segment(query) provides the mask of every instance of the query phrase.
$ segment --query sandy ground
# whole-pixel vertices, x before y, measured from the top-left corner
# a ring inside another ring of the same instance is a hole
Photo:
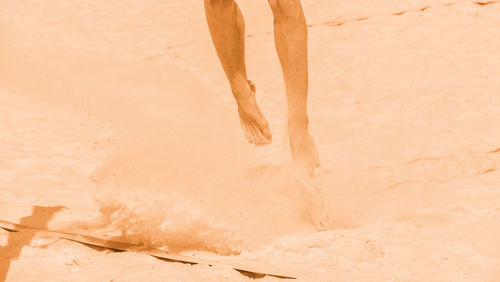
[[[273,46],[271,13],[265,1],[239,0],[247,22],[247,58],[249,75],[257,85],[259,102],[270,123],[274,136],[273,145],[255,149],[243,141],[231,95],[211,43],[204,19],[202,1],[91,1],[49,1],[3,0],[0,9],[0,219],[51,228],[77,229],[99,219],[107,224],[106,232],[114,232],[127,241],[162,247],[180,253],[277,270],[298,277],[300,281],[500,281],[500,87],[500,2],[362,0],[350,1],[302,0],[309,26],[311,130],[318,145],[322,166],[310,187],[296,181],[290,170],[285,127],[286,110],[280,68]],[[164,262],[144,255],[96,250],[79,244],[32,235],[28,237],[0,230],[0,280],[15,281],[241,281],[251,279],[229,268]],[[329,230],[317,232],[318,222],[329,225]],[[261,281],[275,281],[279,278],[265,277]]]

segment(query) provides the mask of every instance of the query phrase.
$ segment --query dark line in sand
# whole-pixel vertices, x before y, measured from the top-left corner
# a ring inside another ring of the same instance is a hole
[[[473,2],[477,5],[484,6],[492,4],[498,3],[498,1],[488,1],[484,2],[476,1],[477,2]]]
[[[370,19],[370,17],[366,16],[368,17],[364,17],[356,18],[355,21],[364,21]]]
[[[401,12],[392,13],[392,15],[402,15],[406,13],[408,11],[399,11]]]
[[[32,222],[33,216],[26,217],[31,220],[21,220],[22,224],[18,224],[0,220],[0,228],[18,231],[20,232],[12,232],[9,234],[19,234],[15,235],[23,238],[22,244],[14,248],[18,257],[23,246],[28,245],[35,233],[41,233],[54,236],[58,238],[83,244],[87,246],[91,245],[93,246],[115,251],[125,251],[139,253],[167,261],[188,264],[202,264],[212,266],[217,266],[230,267],[243,275],[253,278],[260,278],[264,275],[285,279],[297,279],[295,277],[262,269],[258,270],[251,266],[243,266],[231,263],[225,263],[222,261],[209,260],[200,258],[172,253],[167,251],[140,245],[137,245],[122,241],[116,241],[105,238],[95,237],[83,234],[65,232],[45,229],[47,221],[52,217],[52,213],[45,213],[42,218],[36,217],[36,222]],[[4,274],[3,270],[8,270],[8,268],[0,269],[0,274]],[[9,248],[1,247],[0,251],[5,248],[8,252]],[[10,263],[10,259],[5,266],[8,267]],[[57,207],[52,207],[48,209],[59,208]],[[34,211],[33,215],[39,214]],[[30,226],[32,224],[37,227]],[[41,219],[46,221],[41,222]],[[269,266],[262,266],[266,268]]]
[[[338,27],[350,22],[365,21],[374,18],[371,16],[363,16],[365,17],[360,17],[352,19],[328,21],[327,22],[307,24],[307,28],[312,28],[321,26]],[[434,6],[424,6],[424,7],[416,9],[405,10],[393,13],[389,15],[397,16],[413,12],[422,12],[428,10]],[[500,3],[500,1],[472,1],[475,5],[484,6]],[[176,45],[167,46],[166,49],[168,50],[182,47],[194,44],[194,41],[189,43],[185,43]],[[270,31],[262,34],[249,34],[244,37],[248,38],[252,38],[257,37],[261,35],[270,35],[274,32]],[[448,7],[452,6],[456,4],[455,2],[450,2],[446,3],[438,4],[442,6]]]

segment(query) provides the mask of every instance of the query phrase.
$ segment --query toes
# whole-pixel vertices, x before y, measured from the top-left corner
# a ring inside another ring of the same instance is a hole
[[[250,131],[249,124],[245,121],[240,121],[241,128],[245,137],[249,143],[253,144],[253,140],[254,140],[252,132]]]
[[[246,121],[246,126],[248,133],[249,137],[247,138],[251,144],[256,144],[256,146],[258,141],[256,137],[257,135],[257,131],[253,125],[252,123]]]
[[[269,134],[266,136],[263,131],[259,129],[258,132],[258,136],[260,143],[259,145],[267,145],[271,143],[272,141],[272,136]]]
[[[247,140],[250,144],[254,144],[258,146],[260,146],[265,145],[270,143],[270,140],[269,140],[263,136],[260,130],[257,126],[250,122],[242,119],[240,122],[241,127],[244,135]]]
[[[252,132],[251,130],[254,140],[254,144],[258,146],[262,146],[267,144],[267,142],[263,135],[261,133],[260,129],[254,125],[252,124],[251,123]]]
[[[259,146],[263,146],[268,144],[270,143],[269,139],[265,138],[260,131],[261,130],[257,131],[257,133],[255,145]]]
[[[259,125],[261,133],[268,143],[268,144],[271,143],[272,139],[272,135],[267,121],[265,120],[260,124]]]

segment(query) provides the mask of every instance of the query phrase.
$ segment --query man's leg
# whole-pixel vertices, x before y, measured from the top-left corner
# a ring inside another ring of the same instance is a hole
[[[244,38],[245,26],[243,17],[240,10],[234,0],[205,0],[205,10],[208,25],[215,48],[223,68],[231,86],[232,92],[237,101],[241,125],[245,136],[249,142],[258,145],[270,144],[272,136],[267,121],[257,105],[255,97],[255,86],[247,79],[244,48],[245,48]]]
[[[274,33],[276,49],[278,54],[283,72],[288,104],[288,119],[289,138],[292,156],[295,162],[305,166],[312,175],[313,168],[319,166],[319,160],[317,150],[313,140],[308,130],[308,125],[309,121],[307,111],[308,74],[307,41],[307,27],[300,0],[269,0],[274,16]]]

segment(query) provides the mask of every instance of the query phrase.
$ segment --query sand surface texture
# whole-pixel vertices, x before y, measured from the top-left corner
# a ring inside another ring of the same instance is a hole
[[[286,103],[279,64],[274,48],[271,13],[266,1],[239,0],[246,21],[248,74],[257,86],[258,100],[274,134],[271,146],[255,148],[246,143],[240,131],[235,105],[209,37],[201,0],[114,0],[106,1],[84,0],[0,0],[0,219],[40,227],[112,235],[128,242],[163,248],[171,252],[232,263],[262,266],[295,276],[301,281],[500,281],[500,3],[467,1],[325,0],[302,0],[309,28],[310,84],[310,126],[320,154],[321,167],[312,182],[299,181],[291,171],[286,132]],[[251,279],[228,267],[170,263],[140,254],[111,252],[35,234],[17,234],[0,230],[0,281],[242,281]],[[278,281],[273,277],[264,277],[261,281]]]

